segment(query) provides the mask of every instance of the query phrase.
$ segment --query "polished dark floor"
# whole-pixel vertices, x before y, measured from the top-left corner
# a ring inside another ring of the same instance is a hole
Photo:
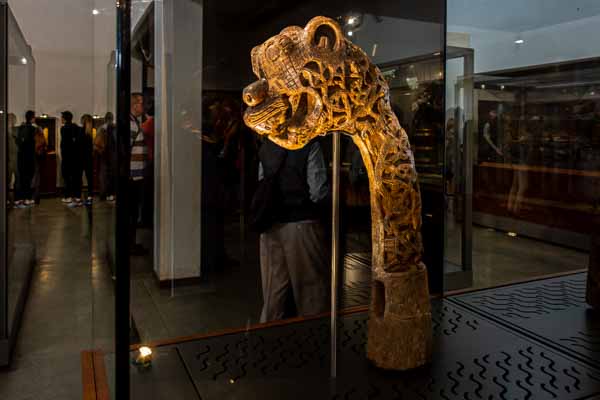
[[[23,314],[23,322],[12,366],[0,372],[0,399],[80,399],[81,395],[80,351],[86,349],[101,349],[110,354],[113,348],[114,296],[110,257],[114,254],[114,205],[99,201],[90,208],[69,209],[55,199],[44,199],[37,208],[11,211],[11,223],[19,225],[12,232],[23,231],[29,235],[36,257],[29,298]],[[161,288],[153,275],[151,255],[132,258],[132,316],[142,342],[248,326],[257,322],[262,302],[257,255],[257,238],[250,235],[240,242],[239,224],[229,223],[226,227],[226,249],[232,261],[205,283]],[[488,286],[542,274],[566,271],[586,267],[588,254],[523,238],[511,238],[500,232],[475,227],[476,240],[474,244],[476,264],[473,273],[476,286]],[[340,299],[345,306],[369,304],[369,253],[368,232],[349,233],[344,276],[345,289]],[[13,269],[13,293],[18,292],[17,285],[23,285],[21,271]],[[141,230],[141,235],[148,248],[152,243],[152,231]],[[182,380],[175,358],[168,374]],[[173,349],[160,349],[159,354],[177,355]],[[112,375],[111,362],[107,362],[108,373]],[[458,248],[456,240],[451,248]]]
[[[113,287],[110,273],[102,261],[104,257],[96,251],[92,223],[95,212],[93,208],[81,208],[69,209],[55,199],[43,199],[36,208],[11,210],[11,222],[30,225],[37,258],[37,263],[34,269],[29,295],[24,312],[22,324],[11,368],[0,370],[0,400],[59,400],[82,399],[80,352],[85,349],[110,349],[112,345],[113,303]]]

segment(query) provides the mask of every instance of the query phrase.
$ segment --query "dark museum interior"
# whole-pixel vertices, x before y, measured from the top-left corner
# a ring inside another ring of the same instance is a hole
[[[318,2],[177,0],[0,0],[0,329],[0,400],[225,399],[600,399],[600,41],[600,2],[593,0],[422,0],[418,1],[356,0]]]

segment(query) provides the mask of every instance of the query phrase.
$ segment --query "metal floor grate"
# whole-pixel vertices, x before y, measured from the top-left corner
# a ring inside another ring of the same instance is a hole
[[[403,373],[387,373],[372,367],[365,358],[366,326],[366,314],[356,314],[341,318],[339,330],[338,378],[333,382],[329,380],[329,333],[328,320],[315,320],[240,334],[235,334],[176,345],[203,399],[426,399],[582,399],[600,393],[600,373],[494,323],[448,301],[439,300],[433,303],[434,327],[434,359],[432,364],[419,370]]]
[[[552,279],[510,286],[502,288],[455,296],[452,301],[497,321],[510,328],[526,333],[536,340],[575,356],[586,362],[600,366],[600,313],[589,308],[585,302],[586,273],[582,273]]]

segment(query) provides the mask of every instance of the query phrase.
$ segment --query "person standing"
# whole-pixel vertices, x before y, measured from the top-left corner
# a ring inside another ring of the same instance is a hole
[[[274,219],[271,225],[260,236],[260,260],[263,297],[264,302],[261,314],[260,321],[265,322],[284,318],[289,289],[291,289],[298,314],[302,316],[312,315],[327,311],[329,303],[329,253],[324,227],[320,220],[322,216],[322,209],[329,192],[326,167],[320,143],[316,140],[300,150],[286,150],[267,139],[259,151],[260,168],[259,179],[270,179],[274,186],[272,193],[279,193],[275,202],[278,206],[272,211]]]
[[[36,130],[35,121],[35,112],[30,110],[25,113],[25,122],[19,127],[16,140],[17,148],[17,153],[18,185],[16,206],[20,208],[29,207],[34,204],[32,197],[32,188],[31,190],[32,181],[35,170],[35,134]]]
[[[154,100],[153,96],[146,96],[144,101],[145,103],[145,113],[146,119],[141,125],[144,135],[144,142],[147,148],[147,157],[146,172],[144,182],[144,192],[142,197],[141,216],[142,225],[150,228],[153,224],[154,208],[154,149],[155,131],[154,108]]]
[[[81,158],[81,166],[87,182],[87,196],[85,202],[86,205],[91,205],[94,191],[94,184],[93,163],[94,159],[93,155],[94,147],[93,128],[93,116],[86,114],[81,117],[81,129],[80,138],[81,140],[79,153]]]
[[[142,126],[142,118],[144,114],[144,96],[140,93],[132,93],[131,98],[130,121],[130,143],[129,190],[130,238],[130,252],[134,255],[143,255],[147,252],[141,245],[137,244],[136,235],[142,198],[144,192],[147,163],[148,151]]]
[[[495,162],[502,161],[503,154],[499,140],[498,114],[496,110],[491,110],[488,115],[488,119],[483,128],[483,141],[480,145],[482,161],[488,161]]]
[[[98,159],[98,172],[100,200],[114,201],[114,179],[116,171],[114,170],[116,153],[115,152],[116,147],[114,117],[112,113],[107,112],[104,118],[104,124],[100,127],[94,140],[94,152]]]
[[[78,146],[80,133],[80,129],[78,125],[73,123],[73,114],[69,111],[65,111],[61,113],[62,124],[61,131],[61,169],[64,182],[64,186],[63,203],[76,205],[76,199],[79,198],[78,191],[77,174],[81,175],[79,163]]]
[[[47,152],[47,142],[43,131],[41,127],[37,127],[34,137],[35,145],[35,170],[32,181],[32,185],[33,199],[36,205],[40,203],[41,176],[43,165]]]

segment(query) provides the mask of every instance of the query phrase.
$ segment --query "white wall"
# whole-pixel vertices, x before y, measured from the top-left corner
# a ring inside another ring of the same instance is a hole
[[[541,28],[520,32],[481,29],[468,26],[455,26],[449,21],[448,31],[465,33],[470,36],[471,47],[475,50],[475,73],[484,73],[490,71],[544,64],[600,56],[600,42],[598,38],[600,31],[600,16],[595,15],[590,17]],[[520,45],[514,43],[516,39],[523,39],[524,43]]]
[[[395,18],[383,17],[378,22],[371,14],[366,14],[363,18],[362,28],[356,32],[353,41],[363,49],[372,59],[377,64],[400,60],[406,58],[431,54],[441,51],[443,38],[443,26],[439,24]],[[373,57],[373,46],[377,44],[375,55]]]
[[[107,108],[107,65],[115,43],[115,0],[9,0],[9,4],[32,50],[36,63],[36,112],[58,116],[64,109],[70,109],[78,118],[82,113],[103,114]],[[101,10],[101,14],[93,17],[92,12],[94,8]]]

